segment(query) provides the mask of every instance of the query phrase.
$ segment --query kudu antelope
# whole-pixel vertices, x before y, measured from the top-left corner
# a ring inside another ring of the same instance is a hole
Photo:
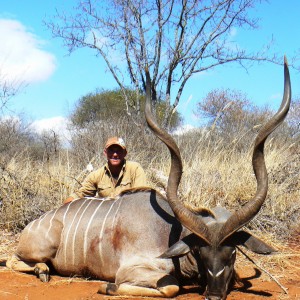
[[[221,207],[196,211],[186,208],[177,197],[177,191],[182,172],[182,163],[179,150],[171,136],[158,127],[152,116],[150,107],[151,95],[151,83],[147,70],[147,100],[145,114],[149,126],[169,149],[171,156],[171,168],[169,176],[166,199],[154,190],[150,189],[130,190],[113,199],[84,198],[76,200],[49,212],[29,224],[22,232],[16,253],[5,264],[14,270],[33,272],[43,281],[49,281],[49,268],[46,264],[50,263],[58,273],[67,276],[78,275],[94,277],[107,281],[100,284],[99,293],[113,295],[130,295],[172,297],[178,293],[180,285],[191,279],[198,281],[204,277],[206,284],[206,299],[216,300],[226,298],[229,285],[234,276],[234,267],[237,245],[243,245],[256,252],[264,254],[271,253],[274,249],[242,229],[259,211],[266,197],[268,187],[267,174],[264,159],[264,143],[268,136],[284,119],[289,109],[291,94],[288,66],[285,60],[284,71],[284,96],[279,110],[260,130],[255,141],[253,156],[253,166],[257,181],[257,190],[254,198],[239,210],[232,213]]]

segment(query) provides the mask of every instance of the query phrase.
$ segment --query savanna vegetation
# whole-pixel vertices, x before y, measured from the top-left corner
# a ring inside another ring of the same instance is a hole
[[[120,0],[107,1],[89,0],[78,2],[78,6],[71,12],[59,12],[45,24],[55,37],[61,39],[70,53],[80,48],[88,48],[104,61],[119,89],[111,91],[97,91],[81,98],[69,116],[68,141],[63,140],[59,132],[49,131],[38,134],[21,118],[5,118],[1,111],[19,90],[19,84],[7,85],[5,78],[0,77],[0,232],[18,233],[32,220],[49,210],[60,206],[72,191],[77,188],[88,173],[87,165],[91,164],[96,168],[104,163],[103,146],[109,136],[122,136],[126,142],[129,153],[127,158],[140,162],[147,174],[150,186],[164,193],[169,170],[170,158],[167,148],[146,128],[144,118],[145,68],[150,69],[153,104],[159,124],[171,131],[181,125],[182,118],[176,109],[188,81],[195,74],[207,71],[221,65],[236,63],[247,69],[255,62],[282,63],[282,56],[272,52],[268,44],[250,52],[240,47],[231,37],[231,29],[256,29],[258,21],[248,13],[260,0],[189,1],[142,1]],[[197,109],[201,122],[200,128],[181,134],[173,134],[182,154],[184,169],[183,177],[179,189],[180,198],[186,205],[210,207],[220,204],[231,210],[237,209],[251,199],[257,189],[251,163],[252,143],[260,127],[273,112],[269,107],[256,107],[241,91],[223,90],[213,90],[199,103]],[[285,123],[270,136],[266,146],[266,161],[269,174],[269,192],[266,201],[258,215],[247,226],[253,233],[267,241],[277,245],[290,243],[300,230],[300,145],[300,99],[295,99]],[[298,67],[293,65],[294,59],[290,59],[291,67]]]
[[[120,95],[116,92],[106,91],[99,94],[91,94],[79,100],[77,106],[70,116],[69,132],[70,136],[68,147],[62,142],[58,133],[51,131],[38,135],[19,120],[2,120],[0,126],[0,229],[16,232],[20,231],[25,225],[46,211],[61,205],[63,201],[80,183],[87,174],[86,164],[91,163],[95,168],[105,162],[102,153],[103,145],[108,136],[119,135],[125,139],[129,151],[128,158],[140,162],[146,171],[149,181],[149,185],[163,192],[168,174],[170,161],[167,149],[145,126],[136,125],[130,117],[123,117],[115,104],[115,116],[110,105],[97,107],[97,97],[104,99],[107,95],[116,101]],[[181,200],[190,205],[210,207],[220,204],[233,210],[246,203],[255,193],[256,184],[251,163],[252,144],[255,136],[262,123],[271,115],[270,108],[261,109],[255,106],[241,92],[225,90],[211,91],[198,105],[198,112],[207,122],[200,127],[180,135],[173,135],[178,144],[182,154],[184,165],[184,172],[179,191]],[[260,213],[248,226],[252,230],[259,236],[267,234],[274,241],[285,243],[299,227],[300,207],[300,185],[299,174],[300,158],[299,143],[300,139],[299,124],[300,117],[299,113],[300,101],[295,100],[285,123],[270,137],[266,146],[266,159],[270,180],[268,197]],[[173,126],[179,124],[179,114]]]

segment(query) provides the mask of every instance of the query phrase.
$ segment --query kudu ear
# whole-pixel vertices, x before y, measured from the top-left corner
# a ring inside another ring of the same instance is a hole
[[[162,254],[157,258],[166,258],[179,257],[183,256],[189,252],[190,251],[190,247],[181,240],[179,241],[169,248]]]
[[[163,254],[162,254],[157,258],[165,258],[180,257],[185,255],[191,251],[191,249],[195,243],[196,236],[194,234],[190,234],[177,242],[166,250]]]
[[[263,254],[270,254],[278,251],[258,238],[245,231],[241,230],[239,231],[234,233],[232,237],[233,238],[236,245],[242,245],[249,249],[250,250],[256,253]]]

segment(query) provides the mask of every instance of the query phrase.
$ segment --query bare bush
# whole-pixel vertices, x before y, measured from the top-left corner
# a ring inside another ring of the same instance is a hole
[[[0,69],[0,113],[2,113],[7,110],[9,103],[13,97],[19,93],[26,85],[23,81],[17,79],[17,78],[13,79],[9,78],[9,76],[2,71],[4,70]]]
[[[217,89],[208,93],[206,97],[202,101],[198,103],[197,110],[199,115],[206,121],[205,125],[210,127],[211,134],[218,143],[222,141],[224,147],[235,147],[244,150],[249,148],[254,137],[262,124],[267,120],[271,113],[271,110],[266,107],[263,109],[256,107],[241,91],[226,89]]]
[[[37,161],[31,158],[28,151],[25,149],[14,155],[10,160],[0,161],[0,182],[1,186],[0,195],[0,227],[13,231],[17,231],[21,229],[31,221],[41,215],[45,212],[56,207],[60,206],[62,202],[74,188],[74,180],[70,177],[72,165],[68,165],[68,160],[67,153],[61,151],[59,159],[50,163],[46,161]]]
[[[197,111],[202,120],[204,120],[203,125],[210,133],[210,142],[217,147],[223,147],[233,150],[245,151],[251,147],[253,140],[262,124],[264,124],[270,115],[272,115],[272,110],[268,107],[261,108],[251,102],[244,94],[239,91],[227,89],[216,89],[207,94],[205,98],[197,104]],[[299,142],[299,123],[300,113],[298,101],[295,99],[290,112],[285,121],[269,138],[270,142],[275,146],[280,148],[286,145]]]
[[[288,124],[291,131],[290,134],[299,141],[300,139],[300,99],[299,97],[295,99],[294,99],[292,103],[291,109],[288,120]]]
[[[165,146],[148,131],[138,127],[133,127],[121,120],[116,120],[114,124],[102,123],[96,123],[82,131],[74,132],[72,148],[63,150],[59,149],[57,154],[48,161],[44,155],[43,161],[32,158],[28,150],[19,151],[9,158],[1,161],[0,182],[1,186],[0,195],[0,227],[16,231],[24,227],[27,223],[47,210],[60,206],[63,201],[73,190],[77,188],[88,173],[86,166],[91,161],[95,168],[103,164],[104,160],[102,154],[104,144],[108,136],[120,135],[125,139],[128,150],[128,159],[138,161],[144,168],[148,177],[149,185],[163,192],[168,175],[170,164],[169,153]],[[196,206],[211,207],[220,204],[232,210],[237,209],[251,199],[256,189],[256,183],[251,165],[252,143],[249,137],[235,135],[228,146],[221,135],[216,135],[213,129],[197,129],[182,135],[174,136],[183,155],[184,171],[179,191],[180,197],[185,203]],[[275,136],[266,143],[266,160],[270,180],[268,197],[259,214],[247,227],[260,236],[266,232],[271,232],[272,239],[283,242],[289,239],[290,232],[299,226],[300,210],[299,204],[300,194],[299,169],[300,163],[299,150],[295,142],[283,143]],[[235,139],[249,145],[249,147],[235,147]]]
[[[128,151],[128,158],[131,159],[138,160],[141,155],[140,153],[148,152],[149,159],[150,158],[157,154],[153,150],[155,144],[156,148],[163,149],[148,131],[148,129],[142,126],[137,126],[131,122],[126,118],[113,118],[109,121],[100,121],[87,124],[84,128],[80,127],[73,127],[71,134],[71,152],[77,162],[83,166],[87,164],[87,163],[96,159],[103,163],[102,157],[103,149],[108,137],[114,136],[118,136],[122,137],[127,145]]]
[[[22,149],[26,148],[29,144],[31,142],[32,138],[31,132],[28,127],[20,118],[7,117],[0,120],[0,152],[4,158],[4,156],[8,157],[12,157]]]

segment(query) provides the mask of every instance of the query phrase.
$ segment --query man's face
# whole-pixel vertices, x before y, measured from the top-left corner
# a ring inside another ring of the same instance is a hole
[[[104,154],[106,157],[109,165],[113,166],[117,166],[122,165],[125,157],[127,153],[123,148],[118,145],[111,145],[111,146],[104,150]]]

